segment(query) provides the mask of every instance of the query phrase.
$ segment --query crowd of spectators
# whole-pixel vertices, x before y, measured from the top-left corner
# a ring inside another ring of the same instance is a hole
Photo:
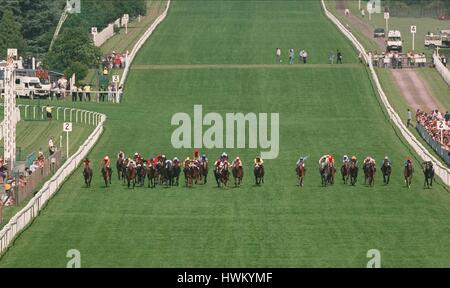
[[[114,51],[113,50],[111,54],[105,55],[102,59],[102,63],[103,67],[108,69],[110,70],[114,68],[117,69],[121,69],[125,68],[126,64],[126,53],[118,53]]]
[[[376,51],[373,52],[369,51],[368,52],[369,61],[372,61],[373,66],[376,67],[392,68],[394,69],[406,67],[425,67],[427,60],[425,53],[416,53],[412,51],[408,51],[407,53],[402,53],[394,51],[379,53]]]
[[[436,109],[428,113],[417,108],[416,115],[416,119],[417,123],[424,127],[429,134],[431,138],[435,141],[440,144],[443,149],[450,151],[450,130],[442,130],[443,134],[441,143],[441,130],[438,129],[437,121],[445,121],[448,127],[450,123],[450,114],[447,110],[444,115]]]

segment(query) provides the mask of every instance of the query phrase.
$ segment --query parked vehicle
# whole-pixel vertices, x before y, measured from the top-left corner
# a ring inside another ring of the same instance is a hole
[[[45,91],[42,87],[39,78],[35,77],[23,76],[16,76],[15,81],[15,88],[17,97],[27,97],[31,99],[33,99],[36,97],[40,97],[47,96],[49,91]]]
[[[385,32],[384,28],[376,28],[374,31],[374,38],[384,38],[385,36]]]
[[[395,51],[402,52],[403,41],[402,40],[401,32],[397,30],[390,30],[388,33],[388,38],[386,42],[387,46],[387,51]]]

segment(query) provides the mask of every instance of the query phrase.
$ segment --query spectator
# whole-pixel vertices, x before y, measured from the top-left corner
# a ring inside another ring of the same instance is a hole
[[[78,93],[79,101],[82,102],[83,98],[83,87],[82,89],[81,84],[79,88],[78,86]]]
[[[71,88],[72,100],[74,102],[78,101],[77,100],[77,88],[74,84]]]
[[[289,49],[289,64],[293,64],[295,59],[294,53],[294,49],[290,48],[292,49]]]
[[[40,168],[38,164],[38,161],[36,160],[35,159],[29,169],[31,172],[31,174],[37,171],[37,169],[39,169]]]
[[[338,49],[337,51],[337,55],[336,53],[337,57],[337,64],[342,64],[342,59],[343,57],[340,51]]]
[[[409,126],[413,127],[413,125],[411,123],[412,118],[412,114],[410,110],[411,109],[407,109],[407,128],[409,128]]]
[[[48,120],[52,120],[52,108],[51,106],[47,106],[46,108],[46,112],[47,118]]]
[[[447,110],[444,116],[444,118],[446,122],[450,121],[450,115],[448,111]]]
[[[333,51],[330,51],[328,57],[330,64],[334,64],[335,55],[334,55]]]
[[[85,100],[89,102],[91,101],[91,92],[90,94],[91,88],[89,84],[88,84],[84,86],[84,90],[86,99]]]
[[[26,167],[25,170],[25,174],[26,176],[30,176],[32,173],[32,172],[29,167]]]
[[[281,50],[280,48],[276,48],[276,63],[280,63],[282,62],[281,57]]]
[[[56,150],[56,146],[54,144],[54,138],[52,137],[51,136],[48,143],[49,153],[51,155],[53,155],[54,154]]]
[[[307,60],[308,54],[306,50],[304,50],[303,53],[303,63],[306,64],[307,62]]]
[[[19,178],[19,187],[21,188],[25,188],[27,183],[27,181],[24,175],[20,175]]]

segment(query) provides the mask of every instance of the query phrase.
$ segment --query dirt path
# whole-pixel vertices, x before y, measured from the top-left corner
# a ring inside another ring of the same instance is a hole
[[[416,70],[407,68],[403,69],[390,69],[392,77],[399,88],[402,95],[410,107],[417,110],[419,108],[428,111],[434,109],[438,109],[442,111],[446,110],[444,106],[433,96],[430,88],[426,82],[419,75]],[[385,38],[379,38],[373,39],[373,27],[371,26],[352,14],[345,16],[346,0],[336,0],[336,7],[339,12],[346,17],[349,22],[360,30],[367,38],[372,39],[377,43],[381,51],[385,50]]]

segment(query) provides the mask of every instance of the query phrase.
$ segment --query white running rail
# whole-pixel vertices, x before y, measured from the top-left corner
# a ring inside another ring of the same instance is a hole
[[[450,86],[450,72],[442,63],[440,59],[439,54],[435,53],[433,53],[433,62],[435,66],[436,69],[442,77],[446,83]]]
[[[350,31],[330,12],[328,10],[323,0],[321,0],[323,11],[324,9],[325,14],[337,27],[351,42],[362,55],[365,61],[369,66],[370,73],[376,87],[378,93],[389,115],[390,119],[398,128],[404,138],[420,157],[425,161],[432,161],[434,165],[436,175],[438,175],[446,185],[450,186],[450,170],[432,155],[428,151],[415,137],[407,128],[397,113],[390,104],[381,86],[379,79],[373,66],[367,55],[366,51],[362,45]]]
[[[151,25],[134,46],[132,50],[128,56],[128,58],[119,86],[123,86],[126,80],[129,70],[134,59],[141,47],[154,31],[159,24],[166,18],[171,1],[172,0],[168,0],[165,10]]]
[[[0,122],[0,140],[4,139],[3,138],[4,133],[3,133],[4,131],[3,130],[4,120]],[[16,108],[16,124],[21,120],[20,117],[20,112],[19,108]],[[1,106],[3,106],[2,104]]]
[[[76,153],[72,155],[52,177],[43,186],[35,195],[24,208],[20,210],[17,214],[13,216],[0,232],[0,254],[4,252],[20,232],[38,215],[40,210],[44,207],[47,202],[58,190],[67,178],[77,167],[87,155],[99,139],[102,133],[104,128],[103,126],[106,120],[106,115],[100,113],[84,110],[85,114],[89,113],[92,117],[92,123],[97,123],[96,127],[85,142],[80,147]],[[67,110],[72,108],[63,108]]]

